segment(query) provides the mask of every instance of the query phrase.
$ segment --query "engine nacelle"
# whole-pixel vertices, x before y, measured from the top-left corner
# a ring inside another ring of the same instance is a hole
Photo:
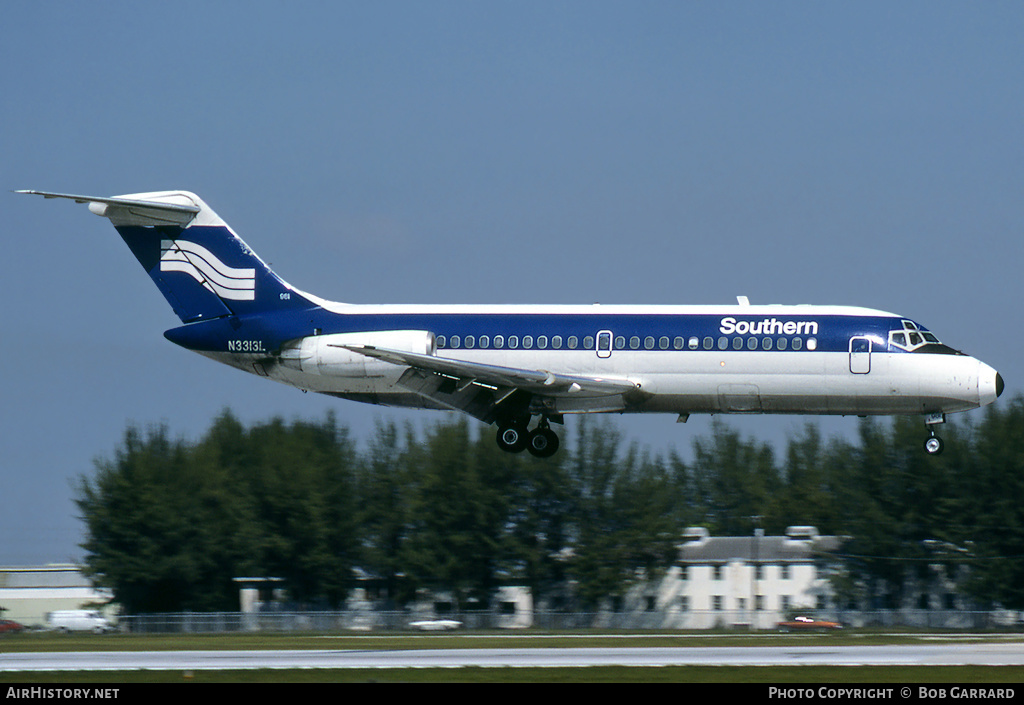
[[[395,365],[345,349],[344,345],[368,345],[385,349],[431,355],[436,353],[436,343],[434,334],[428,331],[406,330],[392,330],[334,334],[306,337],[285,343],[281,348],[280,365],[309,374],[343,377],[369,377],[384,376],[387,372],[396,370]]]

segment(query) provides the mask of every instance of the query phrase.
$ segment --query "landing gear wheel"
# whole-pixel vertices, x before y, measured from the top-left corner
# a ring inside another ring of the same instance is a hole
[[[516,453],[520,452],[527,447],[529,434],[524,426],[516,425],[512,425],[499,428],[496,439],[498,445],[504,452]]]
[[[556,453],[559,447],[559,440],[557,435],[547,427],[539,427],[530,433],[527,447],[530,453],[536,457],[543,458],[550,457]]]
[[[944,448],[944,444],[941,438],[936,435],[931,435],[924,443],[924,448],[927,453],[934,456],[941,454]]]

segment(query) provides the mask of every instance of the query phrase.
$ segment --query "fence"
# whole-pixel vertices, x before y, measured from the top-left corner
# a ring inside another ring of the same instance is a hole
[[[285,633],[323,633],[385,631],[493,630],[531,627],[544,630],[579,630],[600,629],[623,630],[709,630],[713,629],[756,630],[774,629],[777,623],[746,612],[722,611],[674,612],[539,612],[512,615],[487,611],[446,614],[443,619],[405,611],[340,611],[244,613],[234,612],[152,614],[123,616],[118,619],[118,629],[133,633],[221,633],[244,632]],[[811,616],[840,622],[852,628],[910,628],[952,630],[975,630],[1020,629],[1024,624],[1019,613],[1002,611],[915,610],[806,612]]]

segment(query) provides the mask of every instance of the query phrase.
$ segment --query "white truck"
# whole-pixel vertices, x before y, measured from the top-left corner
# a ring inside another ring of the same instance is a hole
[[[98,611],[92,610],[58,610],[46,614],[46,623],[48,628],[66,633],[76,631],[87,631],[98,634],[113,631],[114,625]]]

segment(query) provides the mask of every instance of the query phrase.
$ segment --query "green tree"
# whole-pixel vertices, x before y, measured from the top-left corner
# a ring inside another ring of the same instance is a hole
[[[984,607],[997,605],[1012,609],[1024,609],[1024,446],[1015,442],[1024,435],[1024,398],[1018,396],[1008,402],[988,407],[974,434],[973,451],[958,483],[956,511],[959,521],[950,536],[952,546],[947,557],[967,560],[969,568],[966,590],[969,595]]]

